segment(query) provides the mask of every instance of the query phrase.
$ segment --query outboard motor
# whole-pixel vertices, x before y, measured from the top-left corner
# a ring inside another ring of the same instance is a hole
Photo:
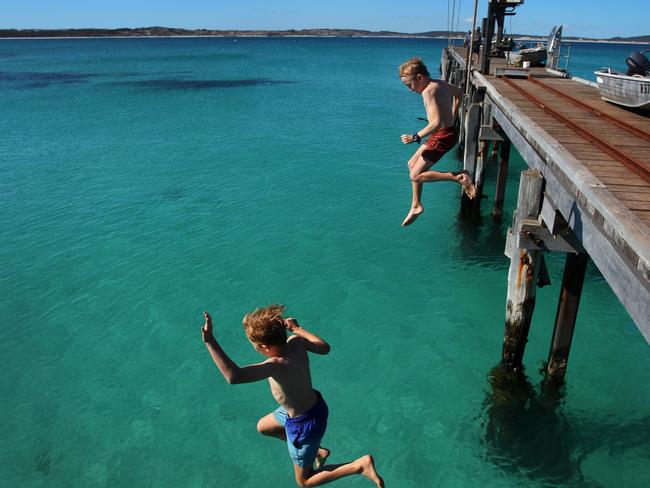
[[[646,56],[642,53],[648,52],[645,50],[641,52],[634,52],[626,59],[626,63],[628,67],[626,75],[630,76],[639,75],[644,76],[650,72],[650,62]]]

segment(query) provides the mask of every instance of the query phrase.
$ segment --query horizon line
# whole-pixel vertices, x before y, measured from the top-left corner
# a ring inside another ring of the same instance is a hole
[[[385,29],[377,30],[373,30],[357,28],[344,28],[322,27],[302,28],[272,29],[236,29],[232,28],[228,29],[204,28],[206,27],[196,28],[156,26],[124,27],[70,27],[62,28],[32,27],[28,28],[16,27],[0,27],[0,31],[63,31],[86,30],[111,31],[128,30],[137,30],[158,29],[177,30],[193,32],[200,31],[227,32],[285,32],[316,31],[356,31],[372,33],[386,33],[413,36],[421,36],[432,33],[447,33],[452,36],[457,35],[464,35],[468,30],[454,30],[450,31],[445,29],[423,31],[419,32],[403,32]],[[628,36],[625,37],[618,35],[607,37],[590,37],[577,35],[563,36],[566,38],[589,39],[598,40],[621,39],[629,39],[643,37],[650,37],[650,34]],[[547,37],[547,34],[511,33],[510,36]]]

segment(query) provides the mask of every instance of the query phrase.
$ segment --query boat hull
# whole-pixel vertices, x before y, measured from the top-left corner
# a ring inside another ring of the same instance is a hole
[[[546,62],[547,58],[547,51],[545,47],[539,48],[531,48],[509,53],[507,54],[509,63],[513,64],[516,66],[522,66],[523,62],[526,61],[530,62],[530,66],[539,66]]]
[[[643,77],[629,76],[617,73],[612,73],[609,69],[594,72],[602,99],[610,102],[628,107],[647,110],[650,109],[650,77]]]

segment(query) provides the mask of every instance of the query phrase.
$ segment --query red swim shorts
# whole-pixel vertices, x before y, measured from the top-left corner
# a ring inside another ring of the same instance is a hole
[[[440,160],[442,156],[454,147],[458,141],[458,132],[455,127],[450,127],[437,130],[428,137],[424,144],[425,149],[422,153],[422,157],[429,162],[434,163]]]

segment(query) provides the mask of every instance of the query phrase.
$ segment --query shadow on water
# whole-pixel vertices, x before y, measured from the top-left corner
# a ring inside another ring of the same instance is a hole
[[[267,85],[290,84],[295,82],[289,81],[278,81],[266,79],[223,80],[192,80],[170,79],[158,79],[154,80],[150,80],[110,83],[114,86],[123,86],[143,89],[162,90],[192,90],[215,89],[245,87]]]
[[[487,460],[504,471],[515,477],[524,477],[543,486],[604,487],[601,483],[591,480],[582,472],[581,464],[593,452],[599,450],[624,452],[629,449],[641,449],[650,453],[650,416],[634,419],[618,414],[602,416],[599,412],[586,419],[575,418],[562,410],[566,393],[565,384],[543,382],[538,393],[524,373],[510,373],[498,365],[488,373],[490,388],[484,401],[483,442]]]
[[[13,84],[15,88],[20,89],[43,88],[47,87],[52,84],[73,84],[86,82],[94,74],[67,72],[0,72],[0,83],[6,83]]]

